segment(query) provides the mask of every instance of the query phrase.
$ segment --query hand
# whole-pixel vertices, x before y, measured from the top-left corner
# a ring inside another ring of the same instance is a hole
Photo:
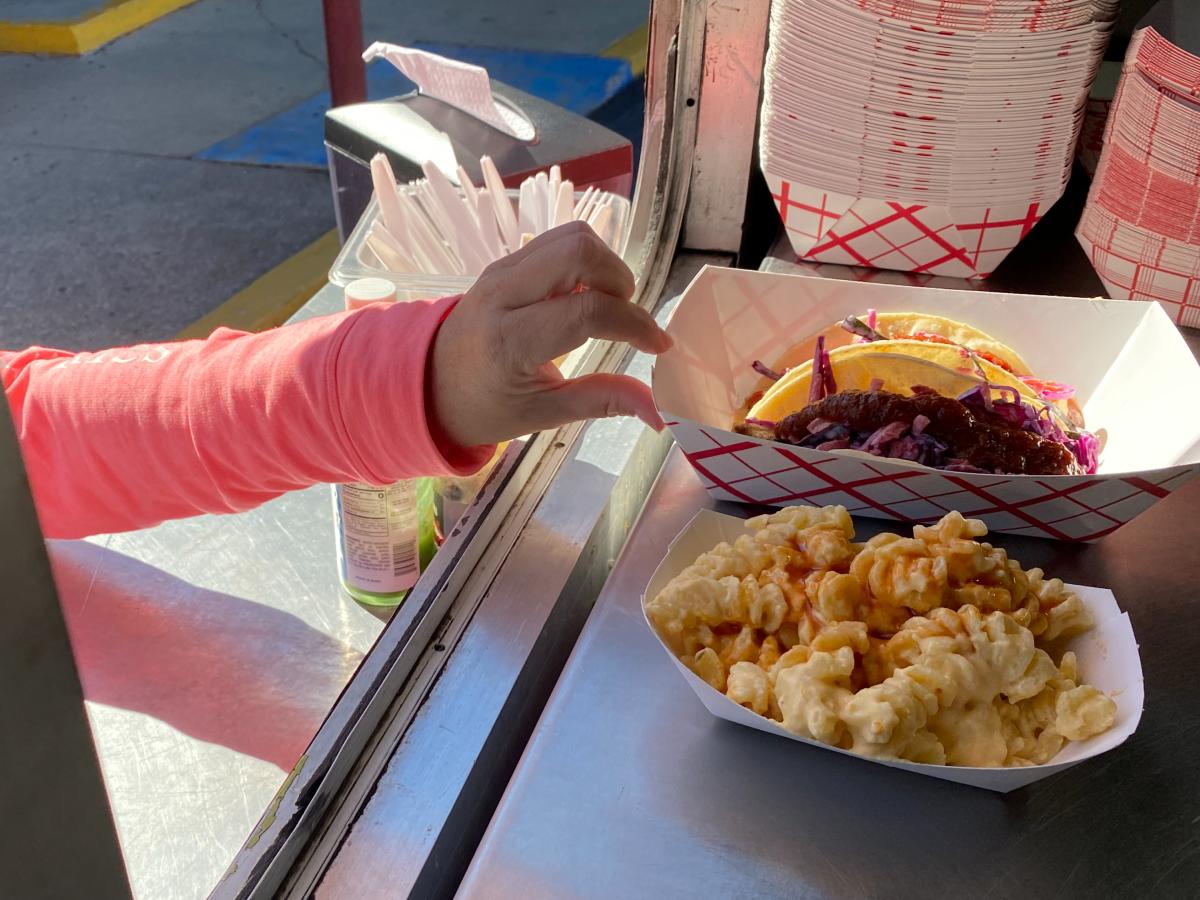
[[[582,222],[573,222],[544,233],[519,250],[487,267],[441,325],[431,352],[431,416],[445,437],[463,447],[492,444],[581,419],[634,415],[656,430],[664,427],[647,386],[633,378],[614,374],[594,374],[566,381],[553,361],[580,346],[590,337],[627,342],[642,351],[657,354],[670,348],[671,340],[647,312],[629,302],[636,284],[629,268]]]

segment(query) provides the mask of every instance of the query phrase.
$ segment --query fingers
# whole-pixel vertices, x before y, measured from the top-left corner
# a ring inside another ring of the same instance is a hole
[[[564,382],[559,386],[539,394],[538,404],[539,422],[534,430],[542,430],[572,421],[619,416],[635,416],[656,431],[662,431],[664,424],[655,407],[650,388],[641,382],[629,376],[612,374],[594,374]]]
[[[512,311],[506,316],[505,329],[511,328],[511,346],[515,349],[519,363],[527,367],[533,367],[559,357],[582,345],[589,338],[625,342],[646,353],[657,354],[670,348],[672,340],[645,310],[623,299],[592,290],[557,298]]]
[[[514,259],[496,273],[495,300],[506,309],[517,309],[537,303],[549,297],[569,293],[579,284],[603,293],[624,299],[631,297],[635,288],[635,279],[628,266],[583,223],[570,223],[546,233],[514,255]]]
[[[527,244],[494,261],[489,265],[487,269],[498,270],[509,268],[518,263],[540,248],[568,236],[583,232],[592,232],[591,228],[584,221],[575,220],[549,230],[535,237]]]

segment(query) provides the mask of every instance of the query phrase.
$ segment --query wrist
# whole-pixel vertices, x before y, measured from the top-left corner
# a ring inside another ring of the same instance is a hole
[[[452,350],[453,341],[447,339],[454,326],[449,320],[460,298],[456,298],[447,307],[433,335],[426,358],[424,378],[424,400],[427,430],[434,445],[452,467],[457,470],[481,468],[495,454],[497,444],[474,444],[454,427],[454,417],[451,411],[456,395],[461,396],[462,392],[455,389],[451,373],[457,361]]]

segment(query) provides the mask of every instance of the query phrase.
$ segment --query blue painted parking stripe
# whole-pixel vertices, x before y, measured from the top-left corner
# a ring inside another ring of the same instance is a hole
[[[484,67],[497,80],[582,115],[587,116],[617,94],[634,79],[629,60],[595,56],[415,42],[414,47]],[[253,164],[324,169],[323,116],[331,102],[327,91],[196,154],[196,159]],[[415,86],[383,59],[367,67],[368,99],[380,99],[409,92]]]

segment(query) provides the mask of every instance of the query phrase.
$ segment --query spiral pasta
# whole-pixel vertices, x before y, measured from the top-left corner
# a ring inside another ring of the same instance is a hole
[[[983,541],[987,527],[952,511],[933,526],[915,526],[912,538],[885,533],[855,544],[852,521],[844,507],[793,507],[747,521],[747,533],[700,556],[645,605],[648,619],[670,649],[702,679],[740,704],[797,734],[872,757],[964,766],[1021,766],[1048,762],[1066,742],[1084,740],[1113,726],[1116,706],[1110,697],[1080,681],[1074,655],[1066,652],[1057,663],[1050,654],[1052,641],[1088,630],[1093,622],[1079,595],[1038,569],[1025,570],[1004,551]]]

